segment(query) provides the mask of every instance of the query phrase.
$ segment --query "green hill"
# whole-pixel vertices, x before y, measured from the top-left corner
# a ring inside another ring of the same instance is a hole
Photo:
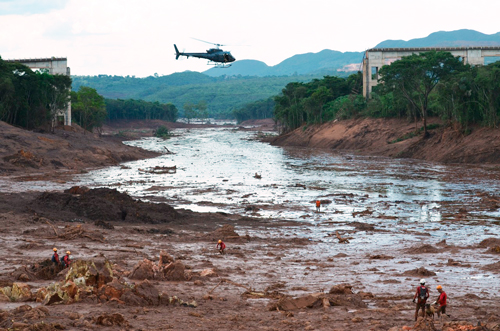
[[[228,76],[212,77],[196,72],[184,72],[160,77],[151,76],[144,78],[98,75],[100,76],[73,76],[72,90],[77,90],[82,86],[88,86],[96,89],[98,93],[107,98],[116,99],[140,99],[148,101],[158,101],[162,103],[173,103],[180,111],[180,115],[183,116],[183,105],[187,102],[197,103],[203,100],[207,103],[210,116],[217,117],[229,117],[232,111],[254,101],[265,99],[278,94],[290,82],[306,82],[316,78],[323,78],[319,75],[284,76],[274,77],[240,76]]]

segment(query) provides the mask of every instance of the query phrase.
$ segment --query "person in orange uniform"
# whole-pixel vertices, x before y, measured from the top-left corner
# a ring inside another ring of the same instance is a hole
[[[320,200],[316,200],[316,212],[320,212],[321,201]]]
[[[70,266],[71,262],[71,261],[70,257],[71,253],[70,251],[66,251],[66,255],[63,257],[62,261],[65,268],[68,268]]]
[[[52,262],[53,262],[55,266],[59,266],[60,265],[60,261],[59,256],[57,252],[57,248],[54,247],[53,250]]]
[[[417,321],[418,313],[421,308],[422,312],[422,317],[426,318],[425,317],[425,305],[427,300],[429,296],[429,291],[427,287],[425,285],[425,279],[421,279],[420,281],[420,285],[421,286],[417,287],[416,292],[414,296],[413,301],[415,304],[415,301],[418,297],[415,314],[415,321]]]
[[[440,293],[438,299],[434,302],[434,306],[435,305],[439,304],[439,309],[438,307],[437,314],[439,318],[441,315],[442,314],[447,316],[450,317],[450,315],[446,314],[447,296],[447,295],[443,290],[441,285],[438,285],[436,289]]]
[[[219,250],[220,254],[224,254],[224,249],[225,251],[226,246],[222,240],[218,240],[218,244],[217,244],[216,248]]]

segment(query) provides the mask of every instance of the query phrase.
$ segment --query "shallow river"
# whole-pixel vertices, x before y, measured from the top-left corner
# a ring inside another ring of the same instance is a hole
[[[175,131],[180,135],[167,140],[149,138],[128,142],[128,144],[159,152],[168,150],[176,154],[166,154],[153,159],[130,162],[125,165],[93,171],[77,177],[70,185],[111,186],[145,200],[166,201],[172,205],[199,211],[241,213],[268,218],[281,218],[316,224],[330,224],[357,221],[379,224],[386,223],[389,227],[399,222],[416,225],[422,232],[435,227],[441,220],[453,219],[463,205],[471,215],[466,224],[458,222],[456,231],[449,235],[435,230],[432,235],[449,239],[452,234],[454,243],[470,241],[467,237],[473,234],[484,236],[484,226],[474,225],[475,221],[488,220],[497,224],[500,217],[499,211],[474,210],[474,206],[479,199],[478,193],[496,194],[500,187],[500,171],[478,167],[450,166],[411,160],[369,157],[334,153],[328,151],[297,148],[282,148],[252,140],[254,133],[222,129],[191,129]],[[176,173],[158,174],[148,173],[154,166],[167,167],[176,166]],[[314,201],[318,199],[325,201],[320,212],[316,214]],[[498,232],[498,226],[494,225],[488,231]],[[445,231],[451,231],[449,223]],[[363,215],[355,214],[365,211]]]

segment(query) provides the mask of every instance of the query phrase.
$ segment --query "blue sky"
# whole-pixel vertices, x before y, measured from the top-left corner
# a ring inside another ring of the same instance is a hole
[[[499,33],[498,16],[500,0],[455,1],[441,0],[406,1],[402,0],[308,0],[237,0],[221,2],[205,0],[62,0],[0,0],[0,56],[5,59],[47,57],[67,57],[73,75],[132,75],[143,77],[155,74],[164,75],[187,70],[202,71],[210,68],[205,60],[193,58],[175,61],[173,44],[188,52],[202,52],[211,47],[192,38],[228,45],[222,48],[231,51],[237,60],[252,59],[275,65],[294,55],[330,49],[341,51],[361,51],[372,47],[384,40],[422,38],[433,32],[472,29],[488,34]]]

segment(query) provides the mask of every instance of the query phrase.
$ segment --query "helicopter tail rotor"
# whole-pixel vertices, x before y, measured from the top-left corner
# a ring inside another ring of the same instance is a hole
[[[174,47],[176,52],[176,60],[178,60],[178,59],[181,54],[178,49],[176,45],[174,43]]]

